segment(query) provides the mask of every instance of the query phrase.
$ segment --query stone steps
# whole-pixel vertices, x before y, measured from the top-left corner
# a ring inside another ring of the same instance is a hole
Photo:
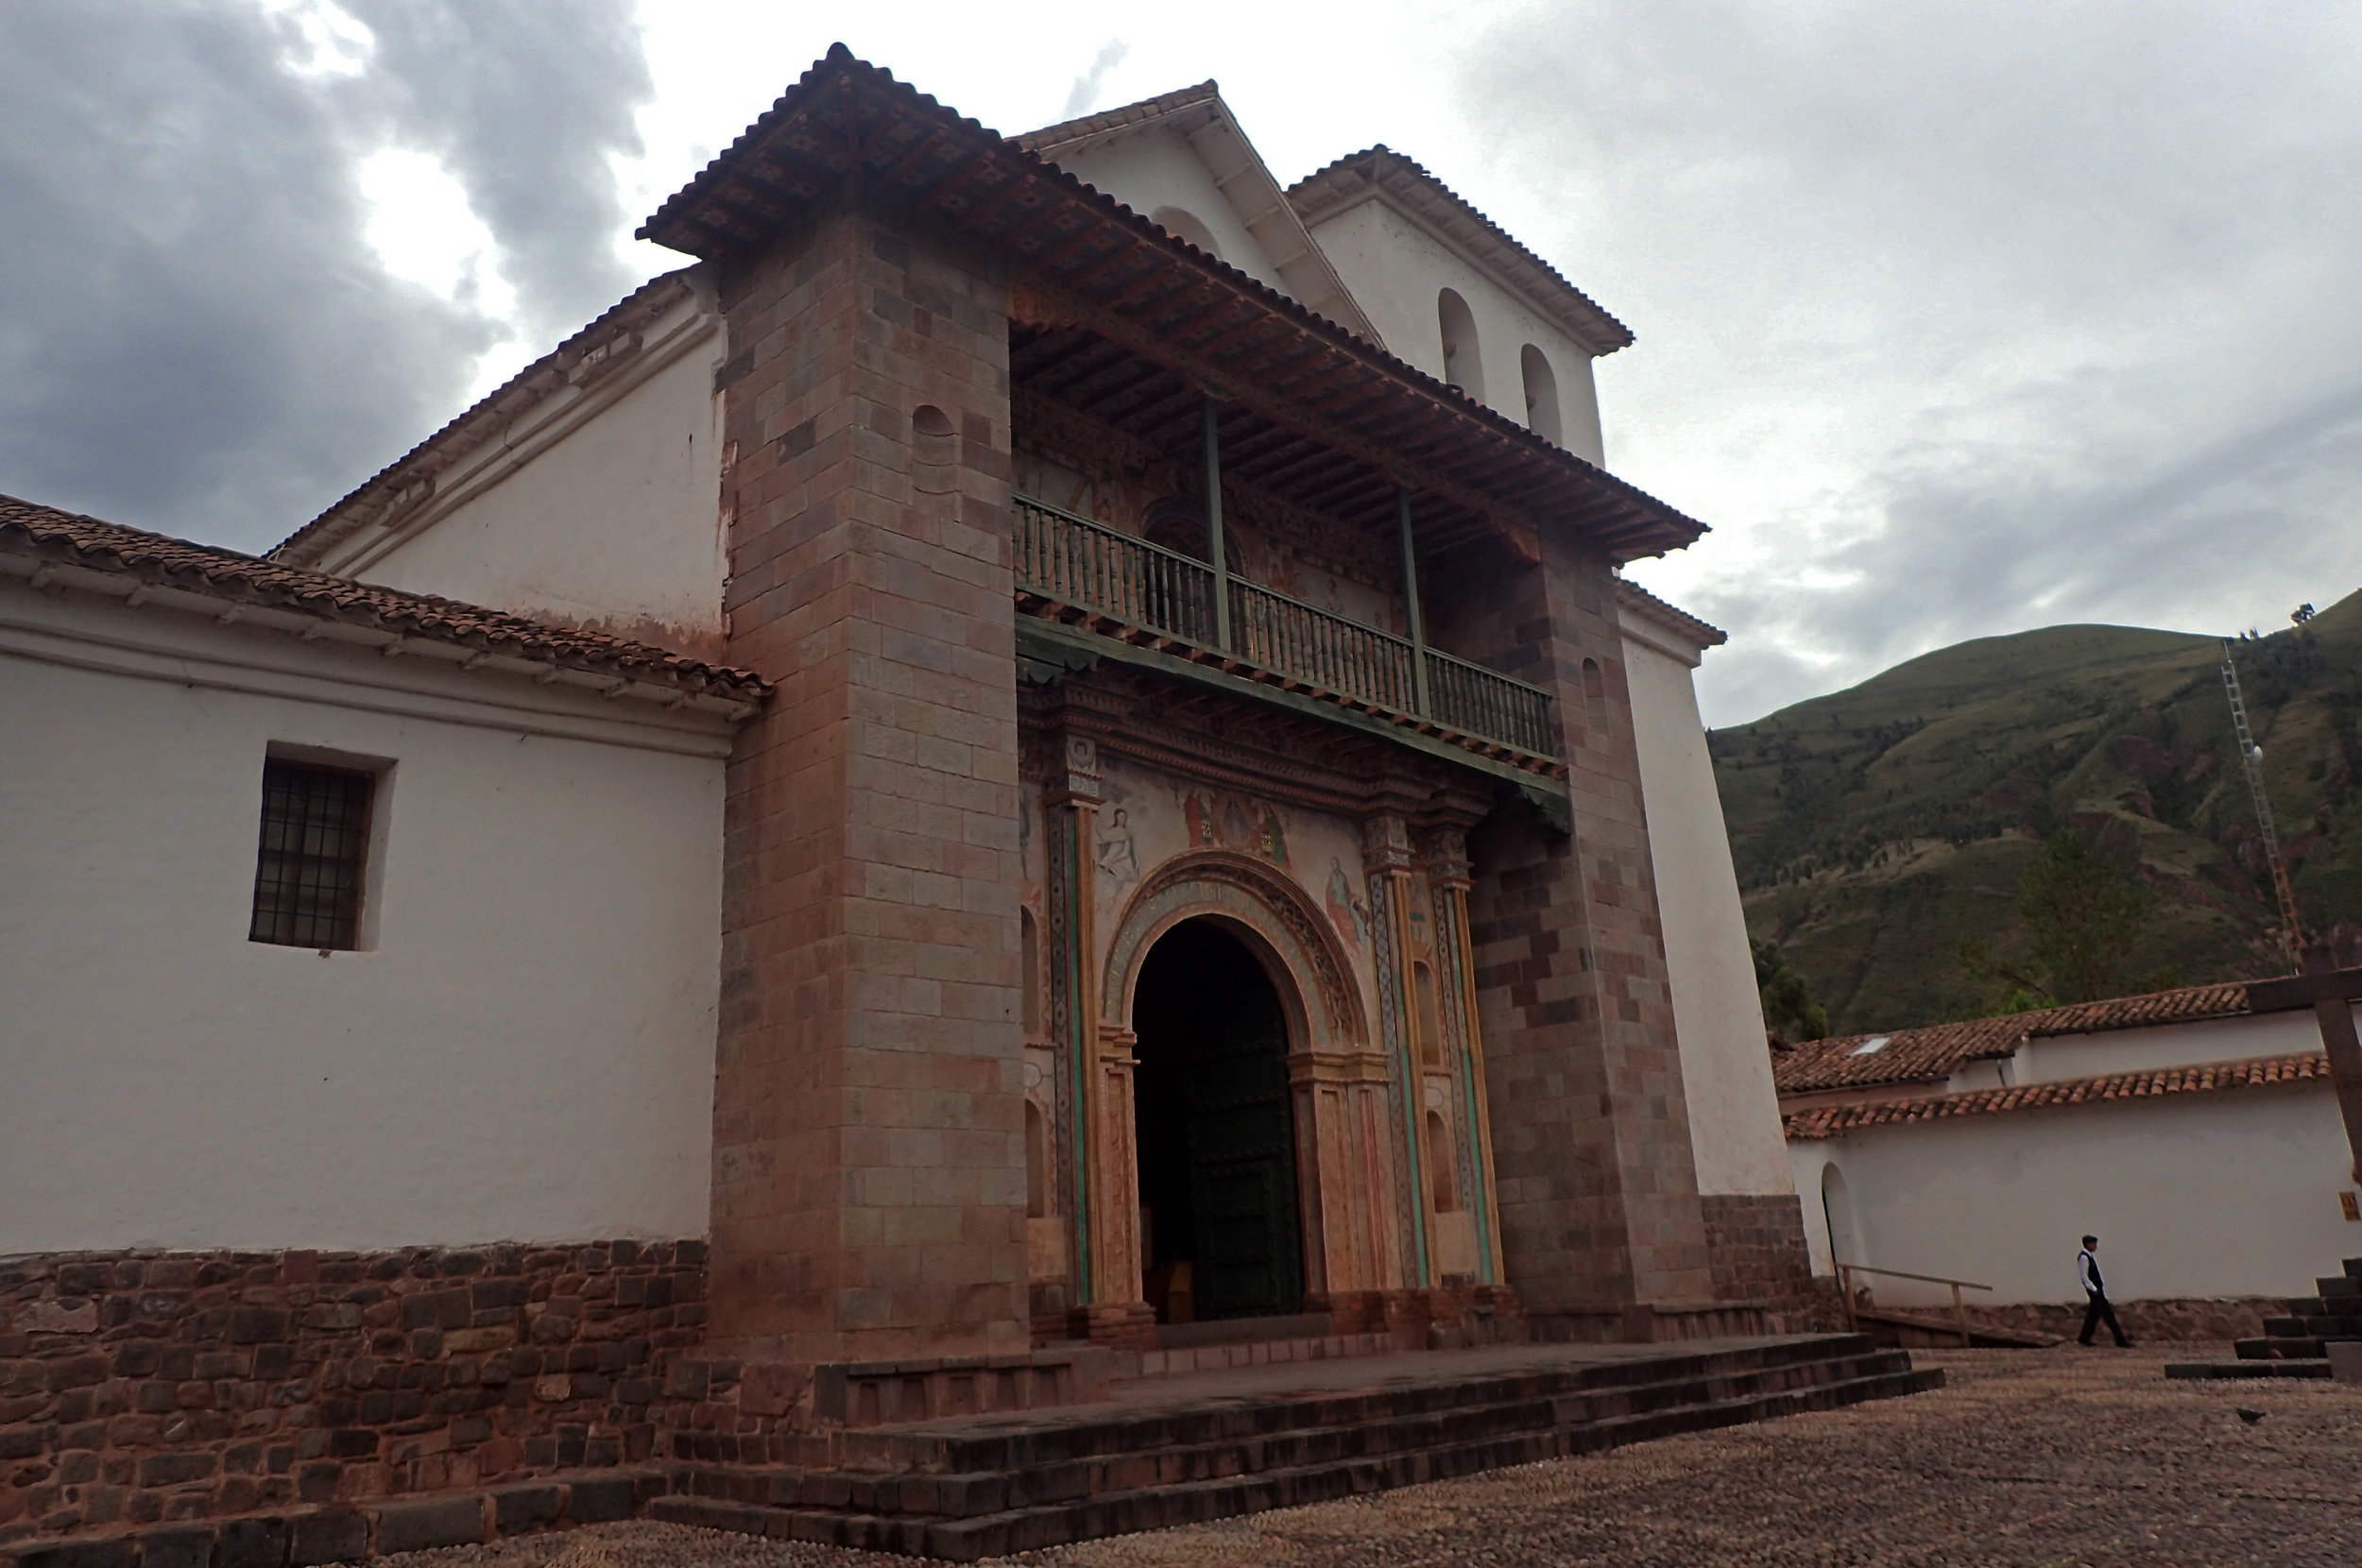
[[[864,1435],[873,1461],[897,1467],[866,1473],[694,1465],[674,1467],[669,1495],[651,1502],[651,1517],[745,1533],[960,1560],[1363,1492],[1813,1408],[1825,1408],[1938,1387],[1942,1373],[1911,1370],[1908,1355],[1874,1349],[1863,1336],[1827,1337],[1615,1363],[1424,1381],[1320,1395],[1209,1400],[1175,1409],[1096,1416],[1074,1410],[1062,1422],[1016,1418]]]
[[[2332,1376],[2326,1348],[2333,1343],[2362,1339],[2362,1258],[2341,1259],[2341,1273],[2317,1278],[2314,1296],[2285,1299],[2287,1315],[2265,1318],[2266,1336],[2234,1340],[2235,1360],[2166,1364],[2164,1374],[2171,1379],[2197,1380],[2292,1377],[2323,1379]]]
[[[2165,1377],[2181,1380],[2220,1380],[2271,1378],[2330,1378],[2330,1362],[2325,1359],[2297,1358],[2254,1359],[2165,1364]]]

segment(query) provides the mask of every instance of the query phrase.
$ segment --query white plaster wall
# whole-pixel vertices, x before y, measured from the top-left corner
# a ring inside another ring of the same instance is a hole
[[[2305,1010],[2148,1028],[2031,1039],[2021,1045],[2011,1065],[2014,1082],[2050,1082],[2134,1071],[2318,1052],[2323,1048],[2316,1016]]]
[[[1785,1149],[1759,999],[1731,853],[1687,663],[1627,634],[1624,648],[1642,786],[1700,1188],[1705,1194],[1784,1194],[1796,1190]]]
[[[161,611],[78,606],[18,589],[0,593],[0,1253],[130,1246],[356,1248],[706,1233],[720,921],[721,734],[647,731],[644,746],[525,733],[569,724],[629,733],[620,708],[512,677],[464,674]],[[263,758],[273,741],[392,759],[372,950],[331,955],[248,942]],[[96,640],[129,627],[168,634],[163,681],[88,666],[138,662]]]
[[[642,357],[659,366],[625,364],[586,391],[564,390],[438,481],[436,497],[416,523],[398,523],[395,536],[329,563],[330,569],[391,587],[432,593],[635,639],[702,657],[720,656],[727,543],[719,512],[721,404],[712,379],[727,350],[719,321],[690,299],[643,334]]]
[[[1312,227],[1313,235],[1394,355],[1440,379],[1445,373],[1438,303],[1440,290],[1451,287],[1466,301],[1477,327],[1486,403],[1520,424],[1527,422],[1519,352],[1528,342],[1542,349],[1554,371],[1559,396],[1564,448],[1599,466],[1604,463],[1597,394],[1589,352],[1481,269],[1381,200],[1361,202]]]
[[[1207,166],[1182,135],[1167,128],[1154,128],[1080,151],[1056,155],[1056,164],[1145,216],[1160,206],[1181,207],[1204,223],[1216,243],[1222,260],[1283,294],[1293,295]]]
[[[2306,1294],[2311,1280],[2362,1249],[2362,1226],[2343,1219],[2337,1194],[2352,1189],[2351,1162],[2334,1096],[2325,1085],[2162,1097],[1865,1129],[1836,1139],[1796,1143],[1792,1151],[1817,1268],[1825,1267],[1827,1243],[1818,1202],[1821,1166],[1833,1160],[1844,1173],[1859,1222],[1865,1254],[1845,1261],[1988,1283],[1996,1289],[1969,1299],[1995,1303],[2080,1301],[2073,1263],[2081,1234],[2097,1234],[2111,1294],[2117,1299]],[[1895,1304],[1949,1300],[1948,1293],[1883,1279],[1873,1284],[1880,1300]]]

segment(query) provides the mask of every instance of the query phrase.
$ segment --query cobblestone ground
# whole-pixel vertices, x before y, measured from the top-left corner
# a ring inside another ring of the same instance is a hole
[[[1051,1568],[1211,1568],[1608,1564],[1628,1568],[1717,1565],[2011,1565],[2355,1564],[2362,1561],[2362,1389],[2321,1382],[2182,1383],[2162,1378],[2162,1362],[2229,1354],[2229,1347],[2116,1352],[2066,1346],[2046,1352],[1914,1352],[1917,1360],[1947,1369],[1946,1389],[1381,1494],[1003,1559]],[[765,1542],[676,1526],[637,1523],[387,1560],[396,1568],[907,1568],[913,1559]],[[2239,1419],[2240,1406],[2266,1413],[2252,1425]]]

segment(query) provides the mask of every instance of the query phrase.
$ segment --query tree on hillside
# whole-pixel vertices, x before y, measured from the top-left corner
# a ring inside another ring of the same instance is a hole
[[[2148,900],[2106,857],[2072,830],[2054,834],[2025,876],[2016,908],[2026,929],[2028,956],[2022,961],[2005,956],[1981,937],[1963,938],[1958,949],[1958,962],[1972,979],[2008,991],[2007,1010],[2099,999],[2121,994],[2127,983],[2125,966],[2147,927]],[[2173,983],[2170,975],[2148,976],[2147,983]]]
[[[1751,946],[1766,1027],[1774,1037],[1792,1043],[1821,1039],[1827,1035],[1829,1027],[1825,1009],[1812,999],[1806,979],[1789,963],[1776,942],[1753,939]]]

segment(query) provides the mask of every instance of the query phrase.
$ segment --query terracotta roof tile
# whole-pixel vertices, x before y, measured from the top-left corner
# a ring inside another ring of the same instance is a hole
[[[1784,1118],[1786,1137],[1796,1142],[1829,1138],[1859,1129],[2045,1108],[2329,1080],[2326,1055],[2317,1052],[2254,1060],[2155,1069],[1965,1093],[1865,1103],[1820,1106],[1794,1113]]]
[[[770,684],[752,673],[696,660],[653,646],[437,597],[397,590],[128,527],[0,494],[0,552],[31,555],[233,603],[259,605],[573,668],[630,677],[745,701],[761,700]]]
[[[1099,112],[1046,127],[1008,139],[1024,150],[1055,160],[1053,149],[1067,144],[1160,118],[1176,111],[1213,101],[1220,95],[1217,82],[1210,80]]]
[[[1355,392],[1349,435],[1405,454],[1405,483],[1489,497],[1514,513],[1586,531],[1619,561],[1684,547],[1703,537],[1706,527],[1220,259],[1206,256],[1104,194],[836,45],[634,231],[637,237],[692,254],[727,260],[765,243],[798,214],[840,199],[849,179],[881,179],[905,212],[953,212],[972,244],[1002,246],[1053,288],[1074,288],[1082,305],[1105,309],[1130,328],[1158,332],[1161,311],[1204,314],[1218,294],[1291,331],[1269,336],[1226,331],[1191,373],[1215,378],[1265,371],[1284,346],[1292,379],[1283,394],[1294,418],[1309,410],[1307,388]],[[1140,288],[1161,274],[1171,288]]]
[[[2242,982],[2186,988],[1925,1028],[1839,1037],[1795,1045],[1774,1054],[1775,1085],[1782,1094],[1943,1079],[1965,1063],[2009,1055],[2026,1038],[2097,1031],[2241,1014],[2250,1011],[2246,985]],[[1865,1049],[1876,1039],[1886,1042],[1874,1049]]]
[[[1337,160],[1289,188],[1288,196],[1309,224],[1318,222],[1326,212],[1356,199],[1366,190],[1384,190],[1449,238],[1518,282],[1529,298],[1595,353],[1607,354],[1635,342],[1633,332],[1551,265],[1416,162],[1380,144]]]
[[[1615,580],[1618,605],[1663,624],[1693,641],[1701,648],[1723,645],[1728,639],[1727,633],[1653,595],[1628,580],[1619,577]]]

